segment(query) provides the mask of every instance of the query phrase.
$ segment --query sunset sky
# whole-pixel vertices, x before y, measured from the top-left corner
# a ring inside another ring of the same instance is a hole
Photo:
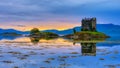
[[[62,30],[75,27],[76,26],[80,26],[81,24],[81,19],[87,17],[96,17],[97,19],[97,23],[100,24],[105,24],[110,23],[120,25],[120,0],[0,0],[0,28],[6,29],[13,28],[11,29],[24,30],[29,30],[35,27],[39,28],[41,30],[51,29],[55,29]]]

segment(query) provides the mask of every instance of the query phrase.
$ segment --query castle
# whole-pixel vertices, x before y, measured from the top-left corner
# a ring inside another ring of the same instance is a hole
[[[81,23],[82,21],[82,26],[81,31],[96,31],[96,18],[84,18],[86,19],[82,19],[82,20]]]

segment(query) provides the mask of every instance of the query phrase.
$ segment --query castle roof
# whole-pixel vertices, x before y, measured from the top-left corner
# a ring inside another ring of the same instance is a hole
[[[81,20],[88,21],[95,20],[97,18],[85,18]]]

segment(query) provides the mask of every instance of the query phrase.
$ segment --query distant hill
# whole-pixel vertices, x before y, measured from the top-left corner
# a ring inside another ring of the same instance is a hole
[[[73,32],[73,28],[70,29],[62,30],[61,31],[57,30],[45,30],[42,32],[52,32],[57,34],[62,35],[72,34]],[[81,27],[74,27],[76,30],[77,31],[79,32],[81,29]]]
[[[120,25],[108,24],[100,24],[98,25],[97,26],[97,30],[111,36],[120,36],[119,32],[120,34]]]
[[[29,34],[29,31],[21,31],[13,29],[0,29],[0,34],[5,33],[11,33],[24,34]]]

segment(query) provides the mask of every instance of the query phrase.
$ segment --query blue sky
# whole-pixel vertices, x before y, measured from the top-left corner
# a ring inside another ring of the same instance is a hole
[[[120,25],[120,19],[119,21],[120,15],[120,0],[0,0],[0,23],[1,23],[0,27],[3,28],[14,28],[20,30],[28,30],[34,27],[37,27],[42,30],[47,29],[58,29],[60,30],[74,27],[75,26],[79,26],[81,23],[81,19],[85,17],[96,17],[97,19],[97,23],[108,24],[106,23],[111,23],[115,24]]]

